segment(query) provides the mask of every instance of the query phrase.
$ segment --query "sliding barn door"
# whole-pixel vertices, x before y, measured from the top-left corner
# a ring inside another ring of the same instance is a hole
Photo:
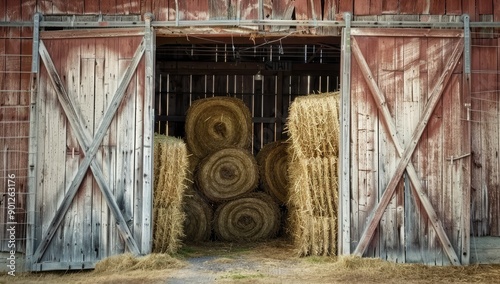
[[[470,100],[464,84],[462,59],[464,47],[463,32],[454,30],[394,29],[352,29],[348,39],[344,38],[343,70],[349,70],[350,82],[343,99],[344,107],[350,114],[344,121],[344,145],[349,145],[349,150],[344,150],[344,165],[341,173],[345,181],[342,188],[343,208],[349,207],[348,213],[342,215],[342,252],[377,257],[398,262],[416,262],[442,265],[468,263],[469,256],[470,150],[469,123],[467,119],[467,106]]]
[[[41,32],[39,45],[40,67],[36,100],[36,145],[37,151],[35,167],[36,175],[36,189],[33,212],[34,227],[31,233],[33,252],[28,258],[34,271],[48,270],[93,268],[97,261],[109,256],[129,252],[136,254],[149,253],[151,248],[151,156],[153,105],[153,57],[152,30],[148,28],[126,29],[80,30]]]

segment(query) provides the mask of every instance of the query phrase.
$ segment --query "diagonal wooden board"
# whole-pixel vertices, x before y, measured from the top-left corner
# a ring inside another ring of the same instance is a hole
[[[374,209],[368,220],[368,224],[363,232],[354,254],[359,256],[363,255],[385,210],[389,203],[404,170],[406,169],[412,183],[416,198],[420,200],[426,212],[451,263],[455,265],[460,265],[460,261],[447,236],[430,201],[427,197],[419,180],[415,169],[410,160],[413,153],[433,111],[453,71],[459,60],[463,50],[463,40],[459,40],[452,53],[443,73],[441,75],[432,90],[421,120],[417,126],[412,136],[408,147],[403,149],[393,120],[388,109],[385,97],[379,88],[372,74],[370,69],[363,56],[354,36],[352,39],[352,46],[353,54],[360,67],[378,107],[382,114],[382,118],[401,158],[394,174],[388,184],[379,202]]]
[[[71,204],[86,173],[89,165],[92,171],[101,191],[117,222],[119,230],[129,249],[134,254],[140,254],[137,244],[131,233],[121,212],[106,182],[100,166],[94,159],[94,157],[124,96],[127,87],[141,59],[145,49],[143,40],[135,52],[133,59],[122,78],[110,104],[99,126],[94,140],[81,124],[82,120],[80,118],[79,112],[75,107],[66,91],[48,52],[41,40],[39,50],[40,56],[46,67],[51,81],[56,91],[57,96],[75,134],[84,152],[85,158],[81,163],[75,176],[69,187],[48,228],[34,254],[33,259],[35,263],[40,260],[57,230]]]

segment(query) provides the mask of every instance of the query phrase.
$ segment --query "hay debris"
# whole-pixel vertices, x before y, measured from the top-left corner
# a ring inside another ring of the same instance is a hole
[[[289,182],[288,175],[288,144],[284,141],[276,141],[267,144],[260,150],[256,157],[257,162],[259,166],[260,178],[263,189],[273,197],[281,204],[285,204],[287,199]]]
[[[94,270],[95,273],[121,273],[134,270],[158,270],[172,268],[179,268],[185,266],[185,263],[167,254],[159,254],[155,253],[140,257],[135,257],[129,253],[109,257],[102,260],[97,263]]]
[[[258,184],[259,178],[257,163],[254,156],[248,151],[240,148],[225,148],[211,154],[201,161],[196,172],[195,177],[196,186],[210,201],[217,202],[221,202],[234,199],[256,189]]]
[[[250,111],[241,99],[230,97],[213,97],[204,99],[196,100],[190,107],[187,112],[185,128],[187,145],[194,155],[201,159],[210,154],[224,148],[231,147],[236,147],[250,150],[252,135],[252,124]]]
[[[182,200],[186,186],[186,179],[188,163],[186,145],[181,139],[159,135],[155,135],[154,145],[155,149],[154,165],[155,167],[153,211],[154,216],[153,225],[153,252],[158,253],[175,253],[181,245],[181,239],[183,235],[183,224],[185,217],[182,207]]]
[[[256,241],[265,240],[276,236],[280,223],[280,212],[277,203],[267,194],[263,192],[255,192],[234,200],[229,201],[220,205],[215,212],[214,221],[214,230],[216,235],[220,240],[240,242],[249,241]]]

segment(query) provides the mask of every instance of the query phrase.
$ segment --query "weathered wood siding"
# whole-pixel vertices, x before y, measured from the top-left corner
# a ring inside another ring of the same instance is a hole
[[[88,268],[104,257],[135,250],[129,246],[130,237],[141,252],[148,252],[149,248],[141,247],[143,232],[151,229],[150,223],[143,223],[144,216],[151,217],[151,206],[144,206],[148,188],[143,187],[143,180],[152,173],[144,162],[145,141],[153,137],[146,131],[151,128],[151,106],[148,102],[152,94],[146,94],[146,60],[144,56],[144,43],[140,30],[129,36],[130,31],[117,29],[105,36],[94,38],[91,33],[80,32],[46,32],[41,34],[41,55],[43,63],[40,71],[38,95],[36,99],[37,113],[37,140],[36,187],[34,247],[33,270]],[[91,156],[92,142],[100,135],[104,135],[91,165],[92,170],[83,168],[84,176],[74,198],[68,197],[85,161],[86,156]],[[118,211],[123,216],[118,216],[106,195],[107,189]],[[102,131],[98,131],[108,120],[110,125]],[[109,110],[117,107],[116,114],[109,116]],[[102,176],[105,189],[99,183],[98,174]],[[70,205],[67,211],[60,211],[64,204]],[[63,217],[57,214],[65,214],[59,224],[53,220]],[[78,119],[76,125],[71,117],[73,113]],[[132,74],[128,84],[126,73]],[[122,93],[124,97],[116,101]],[[133,62],[139,62],[135,68]],[[51,237],[51,230],[56,230]]]
[[[472,124],[472,145],[473,153],[472,157],[471,210],[471,233],[475,236],[500,236],[500,163],[499,156],[500,146],[499,89],[500,45],[499,38],[492,38],[490,33],[481,33],[476,35],[477,39],[472,42],[472,78],[471,105],[470,109]]]
[[[15,212],[16,232],[16,251],[25,252],[25,228],[27,210],[26,201],[26,194],[28,190],[28,146],[30,102],[31,56],[32,50],[32,29],[27,27],[23,28],[11,27],[0,27],[0,229],[0,251],[9,251],[8,245],[9,233],[6,229],[7,215],[7,208],[12,201],[7,194],[9,176],[15,175],[14,180],[15,195],[14,199]],[[33,5],[22,10],[18,2],[0,0],[0,21],[31,21],[34,9]],[[0,265],[4,263],[0,259]]]
[[[470,186],[470,151],[468,125],[464,103],[468,101],[468,96],[462,86],[462,66],[457,57],[451,62],[452,54],[462,50],[460,32],[448,32],[432,36],[416,31],[413,36],[397,36],[395,31],[360,30],[354,29],[352,33],[353,53],[351,69],[351,148],[351,221],[351,251],[357,252],[360,246],[367,246],[361,252],[367,255],[399,262],[411,262],[435,264],[455,263],[448,259],[442,237],[438,237],[440,229],[445,234],[457,255],[468,254],[468,248],[462,248],[463,233],[467,235],[468,223],[462,219],[462,213],[467,211],[469,204],[463,200]],[[400,164],[404,154],[410,155],[408,165]],[[434,223],[434,212],[442,227],[438,229]],[[434,109],[428,109],[434,98],[438,99]],[[378,219],[373,220],[376,210],[382,209]],[[374,228],[367,238],[363,238],[370,227]]]

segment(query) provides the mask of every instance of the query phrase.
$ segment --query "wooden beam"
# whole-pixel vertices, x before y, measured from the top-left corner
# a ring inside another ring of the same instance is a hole
[[[117,221],[121,234],[133,254],[139,254],[139,250],[135,241],[127,226],[123,216],[110,190],[107,186],[105,179],[99,164],[93,159],[100,145],[124,95],[126,89],[144,52],[144,47],[143,42],[139,46],[133,59],[120,82],[119,86],[99,126],[94,139],[92,140],[91,136],[80,123],[82,120],[78,110],[74,108],[74,105],[65,89],[49,54],[42,41],[40,41],[40,56],[48,71],[49,77],[56,91],[59,101],[78,140],[84,151],[85,157],[81,163],[75,177],[68,188],[61,204],[58,208],[54,216],[33,257],[33,262],[39,262],[72,202],[84,177],[89,166],[90,166],[100,188]]]
[[[417,145],[421,135],[426,126],[431,115],[455,67],[459,60],[463,50],[463,41],[459,41],[450,58],[443,73],[432,90],[421,120],[417,126],[414,132],[407,148],[403,150],[403,148],[398,137],[396,127],[392,119],[384,96],[380,90],[360,50],[355,38],[353,36],[352,41],[352,46],[353,54],[360,67],[378,107],[382,114],[382,117],[401,158],[395,173],[388,184],[379,202],[370,216],[368,224],[363,233],[354,254],[362,256],[365,251],[382,216],[395,190],[401,176],[406,168],[413,185],[413,189],[421,202],[452,264],[456,265],[460,264],[458,257],[451,244],[445,232],[431,203],[423,190],[414,167],[409,161]]]
[[[107,28],[105,29],[86,29],[72,30],[50,31],[45,31],[40,32],[40,37],[43,39],[50,39],[73,38],[100,38],[119,37],[140,36],[144,35],[144,28],[130,28],[126,29],[122,28],[117,29],[115,28]]]
[[[396,35],[399,37],[430,37],[453,38],[459,38],[463,37],[463,30],[432,29],[408,29],[401,33],[401,29],[391,28],[382,28],[384,29],[376,28],[363,28],[361,29],[352,29],[351,33],[353,37],[354,36],[362,36],[393,37]]]

